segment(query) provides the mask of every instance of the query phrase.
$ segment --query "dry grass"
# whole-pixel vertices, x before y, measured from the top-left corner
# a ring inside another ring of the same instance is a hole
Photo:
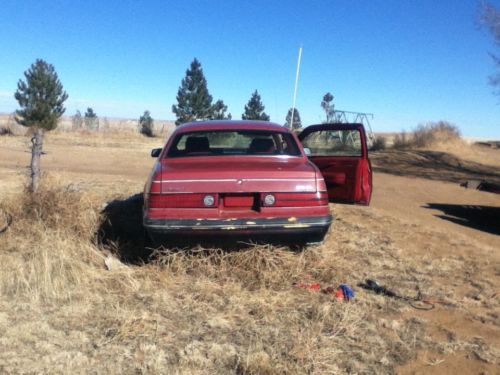
[[[86,372],[91,369],[98,372],[164,372],[167,368],[174,373],[318,373],[388,371],[397,363],[403,363],[413,357],[411,346],[404,343],[406,334],[421,335],[422,324],[398,326],[393,335],[380,328],[373,310],[379,308],[395,312],[403,306],[398,303],[388,305],[377,296],[348,304],[335,302],[333,296],[294,288],[294,282],[312,280],[333,286],[349,279],[349,262],[341,256],[353,247],[367,249],[369,242],[354,243],[349,241],[335,250],[323,246],[296,253],[282,247],[256,246],[237,252],[198,248],[187,251],[158,250],[151,263],[140,266],[126,266],[114,271],[106,271],[103,266],[104,249],[97,247],[93,240],[100,221],[99,200],[95,196],[52,181],[33,197],[22,194],[1,204],[1,209],[13,215],[13,224],[0,238],[2,270],[0,274],[0,288],[3,301],[0,305],[0,368],[6,372]],[[376,261],[384,263],[385,256]]]
[[[394,373],[398,366],[412,361],[423,350],[436,353],[435,365],[446,356],[461,353],[492,366],[499,365],[499,351],[486,340],[469,338],[451,331],[443,336],[429,335],[429,311],[417,316],[407,303],[364,291],[355,285],[368,277],[380,280],[402,295],[414,296],[418,293],[444,301],[433,313],[447,315],[456,311],[472,319],[482,319],[489,327],[498,325],[499,299],[488,299],[488,291],[496,286],[485,271],[493,267],[487,257],[440,256],[435,243],[447,243],[452,249],[465,248],[477,249],[478,244],[405,222],[398,222],[372,209],[335,206],[336,216],[332,232],[323,245],[300,252],[273,246],[250,246],[244,250],[230,252],[215,248],[159,249],[147,264],[137,265],[126,264],[109,272],[104,266],[104,256],[120,251],[119,244],[105,248],[95,242],[96,234],[104,219],[101,212],[104,202],[128,196],[139,187],[118,181],[99,184],[88,182],[75,185],[74,178],[44,178],[42,189],[33,197],[21,193],[0,196],[0,211],[13,215],[12,225],[0,238],[0,372],[5,373],[174,373],[182,374],[229,373],[241,374],[312,373]],[[55,132],[48,144],[85,143],[92,147],[123,149],[128,146],[138,154],[152,145],[140,135],[120,135],[101,139],[99,135],[80,136]],[[357,295],[352,303],[340,303],[331,295],[295,288],[294,282],[320,282],[323,287],[347,283],[355,288]],[[425,257],[411,253],[411,245],[424,240],[419,246],[430,251]],[[408,246],[398,246],[393,239],[399,229],[407,237]],[[475,312],[478,305],[492,313]]]
[[[437,122],[430,122],[426,124],[420,124],[410,133],[403,132],[395,135],[393,142],[393,148],[397,149],[418,148],[434,148],[452,144],[455,145],[460,144],[464,144],[460,138],[460,131],[456,126],[445,121],[441,121]]]
[[[122,148],[127,148],[131,147],[137,149],[147,144],[148,145],[154,142],[158,143],[158,147],[162,147],[165,136],[159,136],[155,138],[149,139],[136,131],[128,130],[101,132],[95,132],[83,129],[84,130],[70,131],[61,131],[57,130],[47,133],[47,136],[51,138],[54,145],[70,143],[74,146],[85,147],[94,147],[99,148],[103,147]],[[167,136],[171,133],[167,133]]]
[[[436,123],[428,123],[424,125],[420,125],[413,131],[412,138],[412,145],[417,148],[430,147],[437,144],[443,143],[454,142],[460,139],[460,133],[457,127],[454,125],[444,121],[440,121]]]
[[[369,275],[399,285],[399,293],[413,294],[417,283],[425,294],[431,280],[424,270],[417,271],[399,257],[399,251],[386,241],[382,248],[375,232],[353,240],[351,234],[365,229],[354,223],[336,222],[337,241],[298,253],[270,246],[255,246],[236,252],[197,248],[185,251],[157,250],[151,263],[138,267],[129,265],[114,271],[105,271],[102,261],[105,250],[97,247],[92,240],[99,223],[98,198],[52,182],[33,197],[21,195],[16,200],[2,203],[2,208],[14,216],[13,224],[0,240],[2,269],[0,283],[3,302],[0,306],[0,329],[3,337],[0,341],[0,367],[7,372],[99,372],[180,373],[239,373],[254,374],[297,373],[391,372],[395,366],[413,359],[417,350],[437,346],[424,336],[425,322],[417,319],[379,319],[380,312],[389,317],[408,308],[404,303],[360,291],[354,303],[339,303],[330,295],[294,288],[296,281],[319,281],[325,286],[337,286],[340,282],[362,280]],[[464,343],[446,345],[446,351],[464,349]]]

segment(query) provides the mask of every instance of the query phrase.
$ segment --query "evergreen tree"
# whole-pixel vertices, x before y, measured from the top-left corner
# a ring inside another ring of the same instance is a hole
[[[227,107],[222,100],[217,100],[213,106],[212,109],[212,119],[221,120],[228,119],[229,121],[232,117],[230,112],[226,116]]]
[[[72,129],[75,130],[81,129],[83,125],[83,121],[84,122],[80,111],[78,109],[75,114],[75,115],[72,116]]]
[[[321,106],[325,112],[326,116],[326,121],[324,122],[329,123],[334,122],[335,113],[333,101],[334,97],[330,92],[327,92],[324,96],[322,102],[321,101]]]
[[[148,137],[154,137],[154,121],[150,114],[150,113],[147,109],[139,119],[139,123],[140,133]]]
[[[261,98],[256,89],[247,104],[245,106],[245,111],[242,115],[242,119],[247,120],[254,120],[269,121],[270,117],[264,112],[265,107],[261,101]]]
[[[212,97],[209,93],[206,80],[203,73],[200,62],[195,58],[186,72],[186,76],[182,81],[176,97],[177,101],[177,105],[173,105],[172,110],[177,117],[176,126],[191,121],[211,119],[212,115]]]
[[[295,108],[293,109],[294,113],[293,118],[293,124],[291,124],[292,118],[292,108],[290,108],[287,114],[286,119],[285,127],[290,128],[288,129],[296,130],[302,128],[302,125],[300,116],[299,111]]]
[[[88,107],[87,110],[84,115],[84,120],[86,128],[90,130],[94,130],[98,129],[99,123],[98,117],[91,107]]]
[[[24,74],[25,80],[18,80],[17,90],[14,95],[19,104],[22,109],[16,111],[16,122],[22,125],[33,129],[32,145],[31,172],[31,182],[30,189],[33,193],[38,189],[40,178],[40,159],[43,149],[43,143],[44,131],[49,131],[57,127],[58,120],[65,111],[64,103],[69,96],[64,90],[53,65],[49,64],[41,59],[37,59]]]

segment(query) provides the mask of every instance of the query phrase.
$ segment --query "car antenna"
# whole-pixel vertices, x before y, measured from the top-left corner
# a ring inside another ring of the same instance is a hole
[[[293,100],[293,101],[290,124],[290,129],[293,130],[294,112],[295,112],[296,100],[298,85],[299,76],[302,52],[302,44],[299,48],[298,58],[297,63],[296,73],[294,89]]]

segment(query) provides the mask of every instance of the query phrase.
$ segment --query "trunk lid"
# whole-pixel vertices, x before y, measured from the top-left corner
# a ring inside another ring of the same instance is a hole
[[[254,193],[263,192],[316,192],[316,169],[306,158],[298,157],[269,157],[265,156],[231,157],[225,156],[221,157],[201,157],[179,158],[168,158],[161,160],[161,181],[155,180],[153,184],[161,184],[161,193],[189,193],[227,193],[250,192]]]

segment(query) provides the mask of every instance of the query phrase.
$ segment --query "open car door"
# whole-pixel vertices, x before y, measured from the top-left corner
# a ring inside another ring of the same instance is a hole
[[[299,138],[309,158],[321,171],[326,183],[330,201],[369,205],[372,192],[372,169],[368,154],[365,129],[362,124],[322,124],[309,126],[302,131]]]

